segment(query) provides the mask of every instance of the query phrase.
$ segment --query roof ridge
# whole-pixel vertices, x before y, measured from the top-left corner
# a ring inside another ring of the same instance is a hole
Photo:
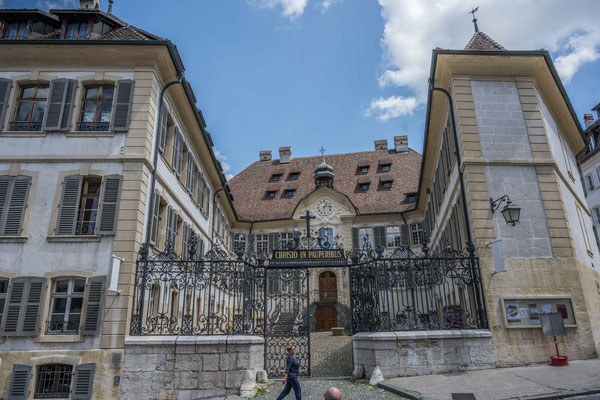
[[[477,31],[472,37],[468,43],[465,47],[465,50],[507,50],[505,48],[482,31]]]

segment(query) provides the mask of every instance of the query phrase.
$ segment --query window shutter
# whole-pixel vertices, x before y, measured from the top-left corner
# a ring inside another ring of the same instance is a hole
[[[119,80],[116,85],[115,95],[113,100],[112,113],[111,130],[116,131],[126,131],[129,127],[133,96],[134,88],[134,80]]]
[[[269,251],[278,250],[278,239],[279,233],[269,233],[268,241],[268,245]]]
[[[100,222],[96,226],[96,233],[102,235],[114,235],[115,233],[120,195],[122,183],[122,175],[107,175],[103,179],[100,196],[101,201],[98,214],[100,218]]]
[[[159,212],[160,204],[160,196],[157,190],[151,195],[150,218],[151,228],[149,241],[151,245],[156,245],[157,236],[158,234]]]
[[[19,336],[37,336],[39,328],[40,310],[46,281],[45,278],[33,277],[29,278],[27,295],[25,304],[24,305],[22,313],[23,317],[23,322],[20,334]]]
[[[19,332],[19,328],[21,315],[21,311],[26,292],[27,278],[19,278],[11,279],[6,299],[6,303],[4,315],[2,322],[2,336],[17,336]]]
[[[0,176],[0,230],[4,225],[4,216],[3,218],[4,212],[7,208],[6,201],[8,197],[8,193],[11,180],[11,177],[7,176]]]
[[[197,202],[200,209],[202,209],[204,203],[203,199],[204,193],[204,184],[203,180],[202,173],[198,167],[197,184]]]
[[[405,225],[401,225],[400,229],[401,233],[401,243],[404,245],[409,245],[410,241],[409,240],[409,228],[407,224],[403,224]]]
[[[86,290],[84,297],[84,312],[85,318],[82,323],[81,335],[97,335],[99,328],[101,319],[102,305],[104,297],[106,278],[105,276],[100,276],[98,277],[92,277],[88,279]]]
[[[182,248],[182,257],[187,260],[188,254],[188,248],[189,232],[189,228],[188,224],[184,222],[183,227]]]
[[[30,378],[31,366],[27,365],[14,364],[10,383],[10,387],[8,395],[8,400],[26,400],[28,396],[28,387]]]
[[[172,236],[173,248],[175,249],[177,241],[177,231],[178,215],[177,211],[173,207],[172,212],[172,220],[171,218],[172,225],[172,229],[171,227],[172,232]]]
[[[183,134],[180,129],[178,133],[178,139],[177,144],[178,142],[178,146],[177,153],[178,151],[177,160],[178,161],[176,169],[177,173],[177,176],[181,176],[183,163]]]
[[[74,374],[74,380],[72,388],[71,399],[91,399],[92,395],[95,367],[95,363],[90,363],[88,364],[81,364],[76,366]]]
[[[195,161],[193,155],[188,150],[187,171],[186,184],[186,188],[190,194],[193,189],[194,171]]]
[[[358,228],[354,227],[352,229],[352,246],[354,249],[358,249],[360,248],[359,243],[359,235]]]
[[[209,188],[207,184],[206,189],[206,214],[209,215],[210,215],[210,210],[211,204],[210,206],[211,200],[211,191],[210,186]]]
[[[173,145],[172,158],[171,163],[172,161],[172,166],[176,173],[177,173],[177,167],[178,163],[177,158],[179,153],[178,152],[179,131],[179,129],[176,125],[174,129],[173,141]]]
[[[12,179],[12,183],[10,186],[10,193],[6,193],[4,202],[7,206],[0,208],[0,234],[17,236],[21,234],[22,223],[27,201],[31,178],[28,176],[17,176]],[[2,196],[0,193],[0,205],[3,201]],[[0,186],[0,192],[3,190]]]
[[[374,237],[375,247],[380,246],[384,248],[386,247],[386,227],[384,226],[375,226],[374,229]]]
[[[70,79],[67,81],[66,94],[63,107],[63,112],[60,129],[68,131],[70,128],[70,126],[74,104],[75,93],[77,86],[77,81]]]
[[[75,235],[77,216],[78,209],[82,186],[83,177],[78,175],[66,176],[64,182],[56,230],[56,235]]]
[[[167,227],[166,225],[167,230],[166,237],[166,241],[165,246],[168,242],[174,245],[172,238],[172,207],[168,205],[167,214]]]
[[[0,131],[3,126],[4,117],[6,110],[12,83],[10,79],[0,78]]]
[[[67,79],[56,79],[50,82],[48,100],[43,120],[42,129],[45,130],[60,130],[63,116],[69,83]]]
[[[159,137],[159,145],[158,145],[160,153],[164,152],[166,145],[167,126],[168,118],[168,112],[166,103],[163,98],[160,107],[161,109],[159,119],[159,127],[158,131]]]

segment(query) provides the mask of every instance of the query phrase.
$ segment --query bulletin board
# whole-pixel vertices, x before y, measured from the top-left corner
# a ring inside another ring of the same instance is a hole
[[[570,297],[508,297],[502,299],[502,307],[505,325],[508,328],[541,328],[539,314],[548,313],[554,312],[561,313],[565,327],[577,327],[572,300]]]

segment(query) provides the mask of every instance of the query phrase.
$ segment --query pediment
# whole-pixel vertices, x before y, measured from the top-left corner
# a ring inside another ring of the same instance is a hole
[[[315,218],[311,224],[317,227],[336,225],[340,224],[343,218],[356,216],[356,209],[347,196],[328,188],[321,188],[314,191],[299,202],[293,214],[293,219],[299,219],[309,211]]]

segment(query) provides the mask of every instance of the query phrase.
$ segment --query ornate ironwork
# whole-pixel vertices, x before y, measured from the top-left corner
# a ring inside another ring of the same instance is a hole
[[[79,331],[79,321],[74,322],[68,321],[69,322],[61,321],[48,321],[47,324],[46,335],[77,335]]]
[[[109,131],[110,122],[82,122],[77,122],[78,130],[83,132],[94,131]]]
[[[43,122],[11,122],[10,125],[12,131],[26,132],[33,131],[41,131],[42,123]]]

